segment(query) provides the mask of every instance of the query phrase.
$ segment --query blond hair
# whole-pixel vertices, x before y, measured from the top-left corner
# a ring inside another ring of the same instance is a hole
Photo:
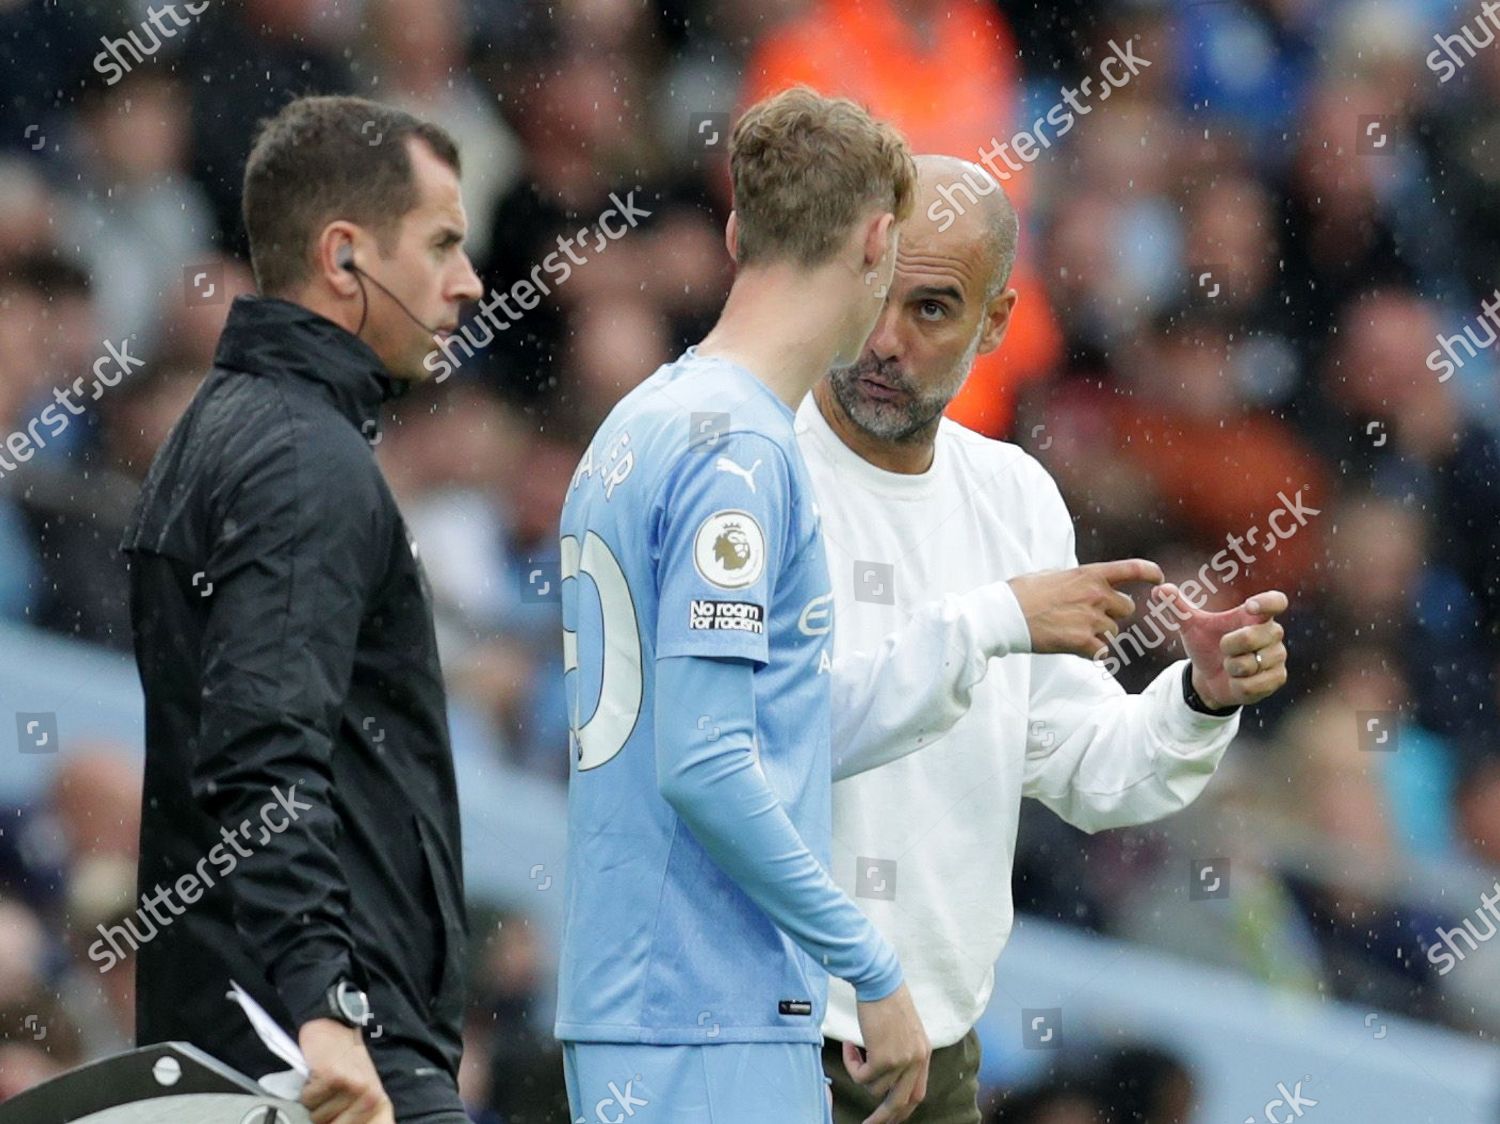
[[[755,103],[737,122],[730,140],[730,167],[737,224],[737,261],[742,265],[771,260],[788,260],[809,268],[827,262],[870,206],[878,206],[893,213],[898,224],[911,214],[916,192],[916,171],[910,148],[899,132],[847,98],[826,98],[806,86],[796,86]]]

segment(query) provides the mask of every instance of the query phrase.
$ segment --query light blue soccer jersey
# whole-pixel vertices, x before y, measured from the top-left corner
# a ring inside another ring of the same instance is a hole
[[[566,695],[572,729],[566,917],[556,1032],[560,1040],[673,1044],[762,1041],[820,1042],[828,968],[880,999],[900,983],[893,952],[826,876],[831,836],[829,723],[832,613],[831,588],[813,495],[793,432],[794,413],[748,370],[689,351],[632,391],[602,424],[572,479],[561,522]],[[706,766],[740,785],[738,808],[752,807],[732,839],[766,848],[733,879],[709,853],[659,787],[658,752],[676,730],[707,748]],[[775,883],[776,902],[818,957],[805,953],[744,890],[759,879]],[[682,668],[737,675],[754,703],[684,686]],[[736,705],[749,715],[738,756],[715,757],[714,745],[732,745]],[[670,659],[677,656],[722,657],[711,661]]]

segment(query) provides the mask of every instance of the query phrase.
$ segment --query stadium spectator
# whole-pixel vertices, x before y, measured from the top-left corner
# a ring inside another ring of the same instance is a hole
[[[0,1001],[0,1104],[28,1089],[79,1065],[87,1058],[78,1031],[53,998],[41,991]]]
[[[468,66],[465,22],[469,9],[459,0],[371,0],[366,9],[369,33],[370,95],[443,126],[465,152],[485,154],[482,160],[473,160],[462,185],[465,210],[471,218],[467,247],[473,257],[483,260],[489,248],[493,210],[498,197],[513,183],[518,172],[519,143]]]
[[[271,117],[296,96],[307,94],[341,94],[355,92],[352,50],[356,37],[358,7],[325,5],[318,0],[247,0],[243,3],[207,6],[190,30],[180,73],[190,89],[192,116],[192,177],[209,196],[218,235],[217,244],[246,260],[248,247],[240,215],[242,173],[258,123]]]
[[[80,140],[86,152],[84,180],[67,214],[61,238],[80,249],[90,270],[102,337],[91,346],[102,347],[102,340],[130,340],[138,354],[152,351],[163,322],[156,315],[159,303],[179,291],[184,267],[207,256],[215,234],[208,200],[198,184],[185,176],[189,154],[189,100],[183,84],[159,69],[141,68],[87,99],[80,109]]]

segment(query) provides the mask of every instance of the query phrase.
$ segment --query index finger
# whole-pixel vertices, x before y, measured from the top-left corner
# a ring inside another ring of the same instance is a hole
[[[1148,582],[1159,584],[1165,581],[1163,572],[1157,564],[1149,560],[1136,558],[1090,564],[1084,568],[1101,575],[1111,586],[1132,582]]]

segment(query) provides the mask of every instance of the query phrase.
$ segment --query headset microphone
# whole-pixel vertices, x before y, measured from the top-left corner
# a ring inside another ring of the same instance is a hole
[[[363,308],[359,326],[354,334],[358,336],[362,331],[368,315],[368,300],[363,280],[367,279],[386,295],[416,324],[428,335],[437,335],[438,329],[431,327],[416,317],[402,301],[376,278],[369,274],[354,262],[352,246],[346,244],[339,249],[336,259],[336,266],[354,274],[360,286]]]

